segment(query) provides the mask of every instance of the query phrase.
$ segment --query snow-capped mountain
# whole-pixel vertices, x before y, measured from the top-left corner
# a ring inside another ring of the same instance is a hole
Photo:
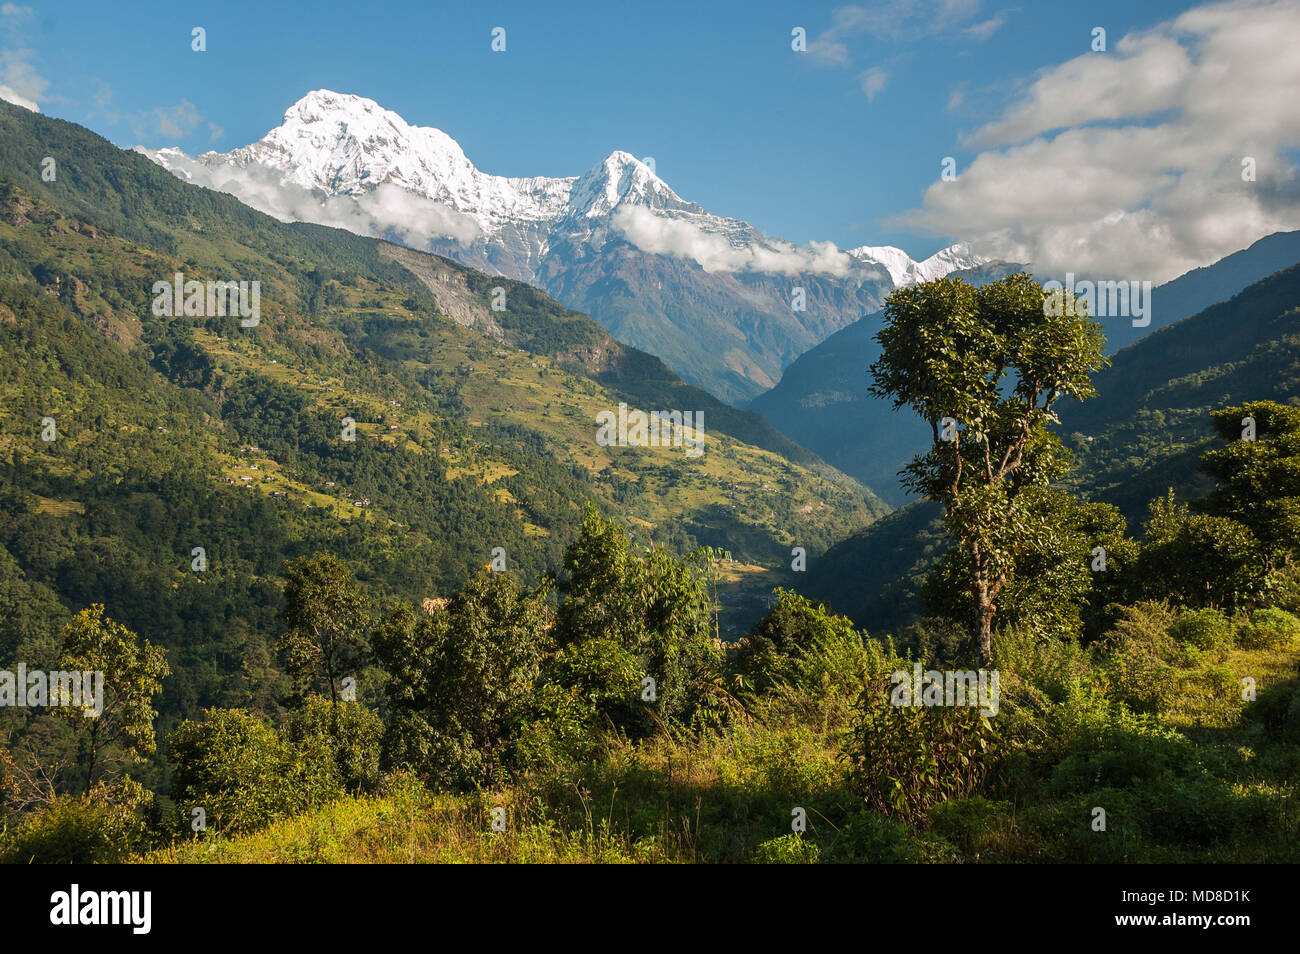
[[[913,260],[902,250],[892,246],[864,246],[849,250],[847,254],[861,261],[879,264],[887,268],[896,288],[916,283],[936,280],[956,271],[961,271],[989,264],[992,260],[986,257],[975,255],[967,243],[958,243],[942,250],[919,262]]]
[[[138,149],[165,168],[196,183],[233,194],[251,206],[285,220],[310,221],[383,237],[536,285],[570,306],[589,313],[619,338],[659,356],[689,380],[729,400],[745,400],[773,385],[789,361],[875,307],[893,288],[987,262],[960,244],[919,262],[893,247],[864,247],[843,253],[830,243],[802,246],[764,234],[743,220],[716,215],[679,196],[646,162],[618,149],[578,176],[514,178],[479,171],[455,140],[439,129],[409,125],[401,116],[364,97],[317,89],[289,107],[281,124],[247,147],[190,158],[178,149]],[[803,288],[803,311],[795,303],[794,288]]]

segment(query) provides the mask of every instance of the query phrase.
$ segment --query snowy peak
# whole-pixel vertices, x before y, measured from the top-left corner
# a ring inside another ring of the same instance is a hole
[[[625,203],[656,209],[678,208],[698,210],[698,206],[684,202],[645,162],[624,151],[616,150],[574,182],[568,203],[570,214],[590,218],[605,217]]]
[[[229,154],[236,161],[245,157],[281,169],[291,183],[333,194],[358,194],[386,181],[434,199],[438,184],[446,186],[446,197],[459,197],[472,182],[477,172],[456,141],[435,127],[411,127],[401,116],[364,97],[315,89],[286,110],[283,123],[249,148]]]
[[[878,264],[887,269],[896,288],[941,278],[955,271],[971,268],[990,263],[992,259],[974,254],[967,243],[961,242],[943,249],[923,261],[916,262],[902,250],[892,246],[875,247],[864,246],[850,250],[846,254],[860,261]]]

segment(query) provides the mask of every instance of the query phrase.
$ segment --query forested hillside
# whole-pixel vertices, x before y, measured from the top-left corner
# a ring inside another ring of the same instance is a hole
[[[618,344],[587,317],[562,308],[534,289],[336,230],[281,224],[222,195],[193,187],[78,127],[0,103],[0,489],[0,596],[5,618],[0,655],[49,661],[56,635],[71,616],[93,602],[167,652],[172,672],[159,704],[161,730],[208,705],[234,705],[272,714],[286,682],[274,649],[282,600],[277,577],[285,560],[326,550],[348,560],[378,595],[418,600],[450,593],[500,553],[509,572],[532,582],[556,570],[589,501],[626,517],[637,536],[685,552],[703,543],[728,549],[737,561],[723,575],[723,588],[749,590],[798,544],[816,553],[846,528],[863,525],[885,509],[873,495],[747,413],[728,408],[674,376],[658,360]],[[680,447],[604,447],[595,441],[596,414],[619,406],[702,412],[706,452],[693,459]],[[261,322],[244,328],[239,317],[155,316],[152,286],[179,273],[198,281],[259,280]],[[723,625],[740,625],[757,611],[745,599],[729,602]],[[59,157],[55,181],[40,178],[46,155]],[[505,290],[506,310],[490,308],[496,287]]]

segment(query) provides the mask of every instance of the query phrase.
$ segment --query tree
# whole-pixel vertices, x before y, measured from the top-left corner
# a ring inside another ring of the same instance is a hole
[[[1300,409],[1268,401],[1260,401],[1216,411],[1211,416],[1216,430],[1228,446],[1210,451],[1202,456],[1201,469],[1216,479],[1217,487],[1193,508],[1214,516],[1233,519],[1245,525],[1263,547],[1263,559],[1268,570],[1291,562],[1300,532]],[[1247,417],[1253,425],[1252,439],[1246,439]]]
[[[641,554],[635,553],[625,532],[589,505],[578,539],[565,551],[565,577],[559,588],[563,598],[557,613],[556,641],[562,648],[598,638],[612,639],[638,660],[642,677],[654,679],[653,712],[661,722],[689,720],[717,685],[722,657],[714,644],[712,606],[707,587],[710,551],[699,550],[683,561],[659,546]],[[640,736],[651,730],[655,721],[644,707],[633,723],[614,721],[618,728]]]
[[[1139,549],[1126,535],[1126,520],[1110,503],[1081,503],[1066,492],[1054,487],[1030,487],[1023,491],[1018,501],[1027,514],[1033,537],[1018,551],[998,602],[998,624],[1020,626],[1039,639],[1078,637],[1086,624],[1092,636],[1104,631],[1108,606],[1125,600]],[[926,578],[921,594],[926,609],[932,615],[957,621],[969,619],[970,600],[966,582],[971,576],[970,553],[959,547],[949,548]]]
[[[442,608],[422,614],[403,604],[387,615],[373,635],[375,659],[390,676],[385,688],[391,718],[384,734],[384,758],[389,766],[410,766],[431,780],[469,788],[491,781],[505,765],[505,757],[537,681],[543,656],[549,649],[553,618],[543,590],[523,592],[508,575],[484,574],[473,579]]]
[[[291,745],[263,720],[242,710],[205,709],[200,720],[185,720],[167,737],[173,765],[173,794],[182,830],[192,830],[193,809],[203,809],[204,825],[231,834],[255,831],[278,817],[297,814],[329,800],[341,792],[337,772],[327,741],[313,736],[313,745]]]
[[[136,634],[107,618],[103,604],[95,604],[77,615],[65,628],[60,663],[62,669],[103,674],[102,699],[93,699],[93,708],[100,708],[99,716],[87,715],[82,707],[64,707],[60,709],[83,739],[86,778],[84,792],[88,795],[107,764],[137,761],[153,753],[156,747],[153,723],[157,715],[151,700],[162,690],[161,680],[170,673],[164,650],[139,639]]]
[[[1178,506],[1170,489],[1168,496],[1153,501],[1138,557],[1136,578],[1146,595],[1154,599],[1166,599],[1190,607],[1216,606],[1229,609],[1252,603],[1264,594],[1266,574],[1263,549],[1248,527],[1231,518],[1192,513],[1187,506]]]
[[[327,687],[332,702],[338,703],[340,678],[356,670],[367,648],[368,600],[357,585],[347,564],[330,554],[318,554],[285,564],[285,606],[281,615],[288,629],[281,639],[281,648],[285,652],[287,669],[294,681],[296,693],[300,701],[305,690],[319,680]]]
[[[732,664],[733,671],[756,690],[762,691],[793,676],[798,662],[807,653],[828,643],[862,641],[849,618],[831,614],[823,603],[809,600],[795,592],[778,588],[776,592],[776,604],[738,644]]]
[[[1030,512],[1018,499],[1023,488],[1046,485],[1067,469],[1067,451],[1047,426],[1058,420],[1054,406],[1062,396],[1084,399],[1095,394],[1089,375],[1105,365],[1101,327],[1087,318],[1083,303],[1051,298],[1028,274],[1019,273],[977,289],[959,278],[944,279],[896,290],[884,304],[884,326],[876,337],[883,351],[871,368],[873,394],[893,399],[894,408],[910,407],[932,426],[933,444],[929,452],[914,459],[905,470],[904,486],[944,505],[946,531],[969,559],[966,587],[971,596],[970,623],[983,665],[991,666],[991,633],[997,598],[1010,577],[1016,557],[1031,545],[1034,534]]]

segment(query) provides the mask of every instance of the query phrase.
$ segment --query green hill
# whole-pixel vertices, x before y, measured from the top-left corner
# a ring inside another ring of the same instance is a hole
[[[725,546],[738,559],[722,588],[760,592],[795,543],[817,553],[846,530],[864,526],[887,509],[872,493],[748,413],[730,408],[678,379],[656,359],[613,341],[599,325],[525,285],[483,275],[449,261],[322,227],[282,224],[223,195],[191,186],[82,128],[0,103],[0,529],[0,656],[40,659],[69,614],[93,602],[168,652],[173,672],[161,704],[160,736],[182,715],[210,705],[241,705],[268,712],[283,684],[270,648],[278,631],[279,570],[283,560],[324,549],[343,557],[375,592],[416,600],[448,592],[482,570],[496,546],[506,549],[508,570],[530,580],[555,570],[589,500],[622,519],[642,542]],[[596,443],[596,414],[619,406],[704,412],[705,454],[692,459],[679,447],[603,447]],[[260,281],[260,323],[244,328],[237,317],[155,316],[152,287],[180,272],[190,281]],[[745,625],[756,606],[731,599],[731,628]],[[54,182],[40,177],[46,155],[57,162]],[[497,287],[504,288],[506,311],[491,308]],[[344,440],[345,417],[355,422],[355,441]]]

